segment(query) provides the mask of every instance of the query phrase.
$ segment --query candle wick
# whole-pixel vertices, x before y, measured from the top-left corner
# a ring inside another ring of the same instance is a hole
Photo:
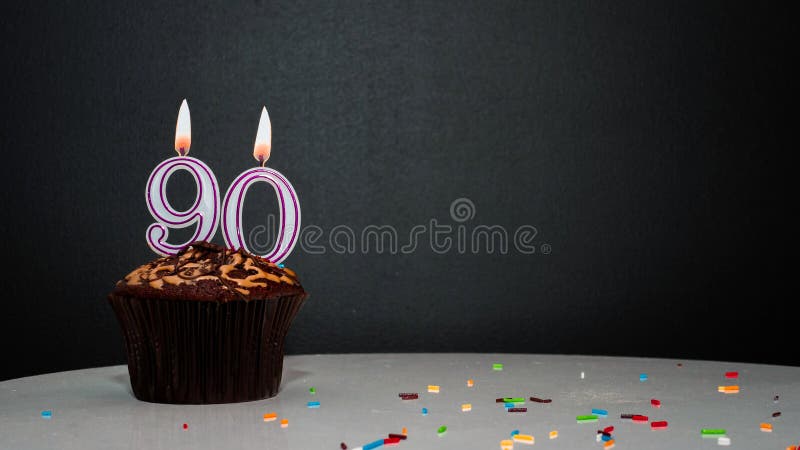
[[[179,155],[181,156],[185,156],[186,152],[185,147],[180,147],[178,151]]]
[[[266,162],[267,161],[262,158],[260,162],[260,165],[262,168],[265,167]]]

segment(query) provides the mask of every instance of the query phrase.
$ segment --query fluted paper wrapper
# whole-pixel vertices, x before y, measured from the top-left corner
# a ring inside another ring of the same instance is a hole
[[[192,404],[230,403],[257,400],[271,397],[277,394],[281,381],[285,336],[306,295],[283,296],[276,299],[225,302],[144,299],[113,295],[108,298],[121,326],[125,343],[131,384],[134,395],[140,400],[159,403]]]

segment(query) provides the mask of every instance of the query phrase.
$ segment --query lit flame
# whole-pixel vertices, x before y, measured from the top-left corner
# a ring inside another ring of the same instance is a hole
[[[256,138],[254,147],[253,156],[261,165],[263,167],[270,156],[271,150],[271,125],[268,113],[265,107],[263,107],[260,119]]]
[[[175,150],[181,156],[186,156],[188,154],[191,143],[191,128],[190,113],[186,99],[184,99],[180,107],[176,126],[175,141]]]

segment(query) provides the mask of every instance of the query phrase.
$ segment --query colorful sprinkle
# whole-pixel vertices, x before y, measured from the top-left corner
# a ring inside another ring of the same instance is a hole
[[[418,399],[418,393],[400,393],[399,396],[402,400],[411,400]]]
[[[730,446],[731,442],[730,438],[728,437],[719,437],[717,440],[718,447],[719,446]]]
[[[315,387],[310,387],[309,390],[310,394],[314,395],[316,392],[316,391]]]
[[[767,423],[761,423],[760,426],[760,430],[763,432],[772,432],[773,430],[773,428],[771,424]]]
[[[264,422],[268,422],[273,421],[277,419],[277,414],[273,412],[274,413],[267,413],[263,415],[263,420]]]
[[[383,438],[375,441],[365,445],[361,448],[364,450],[370,450],[383,446],[384,442]]]
[[[440,437],[447,433],[447,426],[443,425],[438,428],[437,433]]]
[[[578,415],[580,416],[576,416],[576,419],[577,423],[582,423],[597,422],[598,418],[597,416],[593,415]]]
[[[603,447],[605,448],[603,449],[610,449],[614,447],[615,446],[615,442],[613,439],[606,442],[605,443]]]
[[[668,428],[668,422],[666,421],[656,421],[651,423],[651,428],[655,430],[656,429],[664,429]]]
[[[525,407],[512,407],[514,408],[509,408],[508,407],[507,412],[512,413],[522,413],[527,412],[527,408]]]
[[[718,392],[724,393],[727,394],[732,394],[739,393],[740,390],[738,385],[732,385],[730,386],[718,386]]]
[[[472,410],[472,405],[468,403],[464,403],[466,404],[462,404],[461,407],[462,412],[468,412]]]
[[[389,446],[390,445],[395,445],[399,444],[400,440],[400,438],[394,437],[388,437],[383,440],[385,445]]]
[[[278,262],[277,267],[281,268],[285,268],[285,264],[283,263],[279,263]]]
[[[774,412],[772,415],[773,419],[774,418],[781,416],[781,412]]]
[[[604,433],[609,433],[607,434],[613,433],[614,429],[614,426],[607,426],[601,431]]]
[[[645,373],[641,373],[639,377],[641,383],[648,380],[648,375]]]
[[[633,415],[633,417],[631,418],[633,422],[640,423],[647,423],[649,420],[648,416],[642,415]]]
[[[400,440],[405,440],[407,439],[407,435],[403,434],[390,433],[388,436],[390,438],[396,438]]]
[[[185,430],[188,430],[188,425],[187,423],[183,423],[182,427],[184,431]]]
[[[529,445],[533,445],[535,442],[534,436],[530,435],[529,435],[518,434],[513,437],[513,441]]]
[[[651,406],[654,408],[660,408],[661,406],[661,401],[656,399],[651,399]]]
[[[605,410],[593,408],[591,411],[591,412],[593,415],[597,415],[599,417],[606,417],[609,415],[608,414],[607,410]]]
[[[725,378],[730,379],[734,379],[738,378],[739,375],[737,371],[730,371],[725,373]]]
[[[50,410],[43,410],[41,413],[41,417],[45,419],[51,419],[52,417],[52,411]]]
[[[513,430],[510,434],[510,435],[512,438],[516,435],[520,433],[521,432],[517,429]]]
[[[530,400],[537,403],[551,403],[552,401],[552,399],[544,399],[536,397],[530,397]]]
[[[428,409],[424,407],[421,410],[422,415],[425,416],[428,414]]]
[[[310,408],[319,408],[320,406],[320,402],[318,401],[310,401],[307,403],[307,407]]]
[[[280,422],[281,429],[282,428],[288,428],[289,423],[288,419],[282,419]]]
[[[347,450],[347,446],[343,441],[340,445],[341,450]]]
[[[620,417],[620,419],[632,419],[634,415],[632,414],[621,414]]]
[[[701,435],[706,436],[713,436],[711,437],[723,436],[727,434],[725,429],[701,429]]]
[[[501,450],[513,450],[513,441],[511,440],[501,440],[500,444]]]
[[[492,365],[492,369],[495,371],[502,371],[503,369],[503,364],[499,363],[495,363]]]
[[[439,393],[440,391],[440,386],[436,385],[429,385],[428,388],[428,392],[431,393]]]
[[[512,398],[503,398],[503,401],[506,403],[511,403],[524,404],[525,402],[524,398],[516,397]]]
[[[471,387],[470,388],[474,386],[474,380],[472,379],[468,379],[467,382],[467,387]]]
[[[558,432],[557,430],[553,430],[549,432],[549,438],[552,439],[556,439],[558,436]]]
[[[582,371],[580,374],[580,378],[583,379],[585,378],[585,373]]]
[[[403,427],[401,433],[403,434],[401,435],[407,436],[408,434],[407,428],[405,427]]]

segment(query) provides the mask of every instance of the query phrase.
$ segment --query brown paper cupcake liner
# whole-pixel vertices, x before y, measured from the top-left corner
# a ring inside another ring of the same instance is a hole
[[[121,326],[124,338],[131,384],[134,395],[140,400],[159,403],[186,404],[229,403],[258,400],[271,397],[278,393],[281,379],[284,353],[284,340],[291,324],[305,298],[305,294],[278,297],[277,299],[224,302],[144,299],[111,294],[109,300]]]

